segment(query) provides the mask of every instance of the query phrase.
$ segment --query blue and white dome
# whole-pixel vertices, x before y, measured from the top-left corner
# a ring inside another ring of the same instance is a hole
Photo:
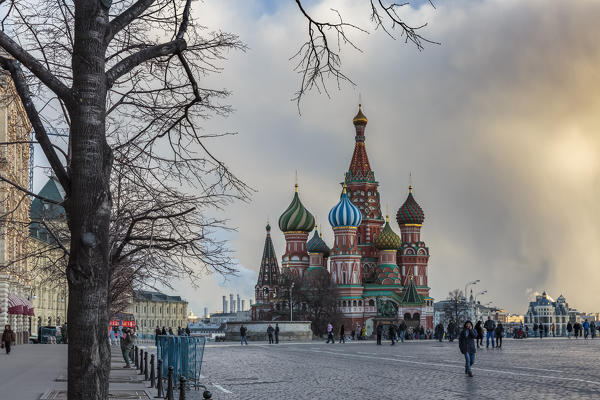
[[[339,202],[330,210],[328,218],[332,227],[336,227],[351,226],[358,227],[362,220],[362,215],[360,211],[350,200],[346,192],[346,188],[344,184],[343,192]]]

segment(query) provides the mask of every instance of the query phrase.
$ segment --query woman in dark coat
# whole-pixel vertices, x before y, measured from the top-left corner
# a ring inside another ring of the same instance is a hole
[[[12,331],[11,326],[7,324],[4,329],[2,336],[2,342],[1,340],[2,348],[3,346],[6,350],[6,354],[9,354],[11,350],[11,345],[15,343],[16,341],[16,336],[14,332]]]
[[[471,369],[471,367],[474,363],[475,359],[476,347],[475,341],[478,336],[477,332],[473,328],[471,321],[466,321],[464,325],[462,330],[459,335],[459,348],[461,352],[465,358],[465,374],[471,377],[473,376]]]
[[[496,345],[497,348],[501,348],[502,344],[502,339],[504,334],[504,330],[503,325],[499,322],[495,329],[495,333]]]
[[[479,348],[481,344],[482,347],[483,337],[483,329],[481,321],[479,321],[475,324],[475,328],[474,328],[478,335],[477,340],[476,338],[477,348]]]

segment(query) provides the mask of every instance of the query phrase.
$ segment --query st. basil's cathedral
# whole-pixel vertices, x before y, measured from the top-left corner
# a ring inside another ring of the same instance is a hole
[[[355,145],[349,169],[345,174],[343,189],[339,200],[329,212],[328,220],[334,232],[334,242],[331,249],[318,233],[314,217],[301,202],[296,184],[292,202],[279,218],[278,225],[285,238],[286,246],[280,271],[271,236],[271,226],[267,225],[263,255],[255,291],[256,304],[251,308],[254,321],[267,319],[288,307],[286,296],[281,296],[286,288],[281,287],[281,274],[291,273],[302,280],[315,273],[328,273],[338,295],[338,305],[345,327],[366,326],[369,333],[377,323],[404,320],[408,326],[433,329],[433,299],[429,296],[428,271],[429,249],[421,239],[420,232],[424,219],[423,211],[413,196],[411,185],[408,189],[408,196],[395,215],[400,231],[400,236],[394,232],[388,217],[384,219],[382,215],[377,181],[369,162],[365,144],[365,129],[368,121],[359,104],[358,114],[352,119],[355,129]],[[312,238],[307,238],[314,228]]]

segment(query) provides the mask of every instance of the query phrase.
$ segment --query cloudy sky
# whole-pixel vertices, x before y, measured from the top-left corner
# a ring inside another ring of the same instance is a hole
[[[266,220],[274,225],[293,197],[294,172],[298,169],[301,200],[323,226],[325,240],[331,243],[333,235],[325,217],[339,195],[339,183],[348,168],[354,144],[353,120],[360,94],[369,121],[366,131],[368,155],[380,185],[382,203],[393,215],[406,198],[409,173],[413,176],[415,197],[426,213],[422,236],[430,248],[429,279],[432,297],[442,300],[453,288],[463,288],[468,280],[481,279],[477,289],[489,291],[482,299],[522,314],[532,293],[546,289],[554,298],[563,293],[570,305],[586,311],[598,311],[600,272],[600,47],[600,3],[594,1],[514,0],[437,0],[435,10],[423,0],[403,9],[402,18],[415,25],[428,23],[421,33],[442,45],[429,45],[421,52],[372,29],[367,0],[331,0],[307,2],[312,13],[320,18],[334,18],[331,8],[338,9],[345,19],[371,32],[351,34],[362,53],[346,46],[342,50],[343,69],[358,85],[344,85],[339,89],[330,81],[331,97],[312,93],[303,99],[300,115],[292,98],[300,80],[289,59],[306,38],[306,26],[293,1],[257,0],[208,0],[194,3],[196,18],[209,29],[236,32],[249,47],[248,52],[231,53],[221,74],[207,78],[206,84],[233,90],[230,102],[237,111],[227,119],[215,119],[204,125],[207,131],[240,132],[237,136],[212,142],[211,147],[240,176],[256,190],[251,203],[231,205],[226,214],[238,231],[228,237],[239,261],[240,277],[227,280],[209,275],[195,290],[183,281],[175,285],[199,315],[205,305],[212,311],[221,311],[221,295],[239,292],[243,299],[252,297],[263,246]],[[274,228],[273,238],[279,258],[283,254],[283,234]]]
[[[229,238],[240,264],[240,277],[225,282],[219,277],[209,277],[194,291],[182,282],[179,286],[198,314],[206,304],[212,312],[221,310],[221,295],[239,292],[244,299],[252,296],[263,248],[266,219],[276,222],[293,195],[294,171],[298,169],[301,200],[323,225],[324,236],[330,244],[333,236],[325,218],[339,195],[339,183],[349,165],[354,143],[353,119],[360,94],[369,121],[366,132],[368,154],[380,186],[382,201],[393,214],[406,198],[409,172],[413,177],[416,198],[427,215],[421,235],[431,249],[429,272],[432,297],[442,300],[452,288],[463,288],[468,280],[481,279],[478,290],[488,290],[481,302],[491,301],[513,312],[524,312],[531,292],[546,290],[554,297],[564,293],[572,307],[598,312],[600,272],[600,112],[600,27],[595,16],[600,15],[600,3],[582,0],[567,2],[540,0],[448,0],[436,2],[437,10],[423,2],[404,9],[403,17],[412,24],[429,23],[422,33],[442,45],[428,45],[423,52],[371,29],[366,0],[310,1],[310,10],[322,18],[334,17],[330,9],[339,9],[345,19],[372,32],[351,35],[363,52],[346,47],[342,50],[343,68],[358,86],[343,85],[339,91],[331,81],[331,98],[314,92],[301,103],[301,116],[291,100],[300,81],[289,59],[305,39],[306,25],[291,1],[207,1],[196,4],[196,16],[211,29],[221,29],[239,34],[249,47],[248,52],[231,54],[222,74],[209,78],[213,85],[232,89],[231,103],[237,111],[229,118],[210,121],[205,129],[240,132],[237,137],[214,142],[214,147],[231,168],[257,190],[251,203],[231,206],[226,212],[238,232]],[[284,240],[280,230],[274,229],[273,238],[279,258],[283,252]]]

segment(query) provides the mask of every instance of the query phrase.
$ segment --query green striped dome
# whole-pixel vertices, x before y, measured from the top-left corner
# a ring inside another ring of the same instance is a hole
[[[382,231],[376,236],[374,240],[374,244],[378,249],[383,250],[395,250],[399,249],[401,244],[401,240],[399,236],[393,231],[389,223],[389,221],[386,216],[386,223]]]
[[[296,190],[292,202],[280,217],[279,220],[279,226],[282,232],[286,232],[295,231],[310,232],[315,225],[315,221],[314,217],[302,204],[299,198],[298,192]]]

